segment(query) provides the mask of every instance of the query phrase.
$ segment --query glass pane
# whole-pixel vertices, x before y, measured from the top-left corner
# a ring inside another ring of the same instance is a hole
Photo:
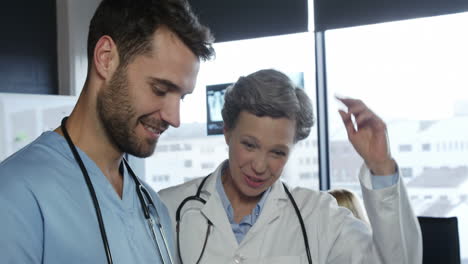
[[[215,85],[235,82],[240,76],[249,74],[262,68],[272,68],[282,71],[300,82],[311,98],[315,99],[315,84],[314,37],[313,33],[301,33],[281,36],[237,41],[215,44],[216,54],[216,60],[202,64],[195,92],[184,99],[181,108],[182,127],[176,129],[172,128],[165,132],[160,139],[154,155],[144,161],[145,167],[146,180],[156,190],[185,182],[193,178],[207,175],[213,171],[223,160],[227,159],[227,148],[223,135],[207,135],[207,99],[206,86],[211,88]],[[311,188],[318,188],[317,173],[318,169],[317,165],[316,134],[315,129],[307,139],[297,144],[283,173],[283,179],[293,186],[307,186]],[[221,105],[217,103],[221,97],[222,93],[212,93],[208,100],[213,107],[209,117],[215,120],[220,118]]]
[[[468,263],[468,168],[468,76],[468,35],[465,28],[468,23],[468,13],[452,15],[389,23],[329,31],[326,35],[327,47],[327,67],[329,94],[331,179],[332,187],[345,187],[357,191],[357,171],[362,162],[358,157],[346,139],[346,134],[337,110],[341,105],[333,98],[334,94],[360,98],[387,122],[392,154],[398,162],[404,180],[408,187],[412,203],[417,215],[446,217],[457,216],[459,223],[461,253],[464,263]]]

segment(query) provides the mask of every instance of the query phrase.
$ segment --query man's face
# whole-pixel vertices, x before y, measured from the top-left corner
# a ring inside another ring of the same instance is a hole
[[[129,64],[124,67],[119,66],[108,83],[98,94],[97,103],[99,117],[110,140],[122,151],[138,157],[148,157],[153,153],[158,139],[163,132],[170,126],[176,127],[180,126],[180,100],[187,94],[193,92],[199,68],[199,60],[181,41],[178,37],[165,27],[161,27],[153,34],[152,49],[150,54],[136,56]]]

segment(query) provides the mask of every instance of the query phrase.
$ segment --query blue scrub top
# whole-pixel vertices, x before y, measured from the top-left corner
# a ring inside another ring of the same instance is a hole
[[[49,264],[78,263],[106,263],[106,257],[94,207],[82,173],[71,152],[64,138],[55,132],[46,132],[32,143],[0,163],[0,263],[45,263]],[[160,257],[147,226],[135,188],[135,183],[126,170],[124,174],[124,183],[122,200],[117,194],[110,183],[97,166],[83,151],[78,150],[91,178],[101,209],[108,239],[114,263],[161,263]],[[167,209],[162,203],[157,193],[147,185],[159,213],[171,253],[173,253],[173,241],[171,223]],[[159,242],[161,238],[157,232]]]

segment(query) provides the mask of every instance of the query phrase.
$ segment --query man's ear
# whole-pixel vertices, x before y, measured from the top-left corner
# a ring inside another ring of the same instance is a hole
[[[94,49],[93,63],[96,71],[99,76],[104,79],[109,79],[117,67],[119,63],[119,58],[117,48],[114,41],[110,36],[104,35],[97,42]]]

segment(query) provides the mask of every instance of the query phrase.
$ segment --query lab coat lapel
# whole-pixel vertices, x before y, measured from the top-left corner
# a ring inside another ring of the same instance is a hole
[[[262,210],[259,217],[256,222],[249,231],[244,239],[242,243],[247,242],[252,238],[256,236],[256,233],[262,232],[272,223],[277,220],[281,216],[282,208],[288,204],[288,198],[285,192],[281,181],[277,180],[273,185]]]
[[[206,204],[202,207],[201,212],[206,218],[212,222],[215,229],[222,230],[222,234],[229,243],[232,243],[235,248],[238,244],[233,232],[229,221],[226,213],[222,205],[222,203],[218,193],[216,189],[216,183],[217,177],[220,177],[221,171],[220,166],[207,180],[205,190],[206,195],[209,195]]]

